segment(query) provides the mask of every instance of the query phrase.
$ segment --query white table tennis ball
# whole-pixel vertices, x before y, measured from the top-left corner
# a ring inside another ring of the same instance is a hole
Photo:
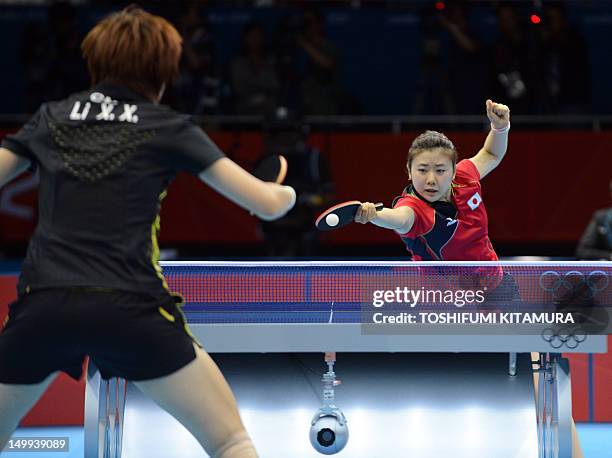
[[[334,213],[330,213],[330,214],[326,216],[325,220],[327,224],[331,227],[335,227],[339,222],[339,217]]]

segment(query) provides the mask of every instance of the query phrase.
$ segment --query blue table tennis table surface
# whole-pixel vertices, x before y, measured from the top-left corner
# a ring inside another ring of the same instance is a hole
[[[433,262],[422,263],[410,262],[208,262],[161,262],[170,289],[183,295],[185,302],[182,308],[192,332],[212,352],[351,351],[484,352],[606,352],[606,335],[590,335],[574,349],[567,346],[552,347],[538,335],[512,335],[511,331],[490,335],[465,332],[453,333],[439,328],[430,335],[425,331],[416,332],[408,327],[369,327],[372,308],[367,302],[371,287],[392,288],[407,281],[419,288],[425,280],[436,286],[452,288],[454,279],[471,279],[500,265],[504,272],[510,272],[522,286],[520,307],[526,308],[551,293],[543,289],[543,279],[561,283],[577,272],[588,280],[595,273],[607,290],[598,293],[610,297],[609,277],[612,273],[612,263],[576,262]],[[479,311],[473,307],[457,308],[447,304],[448,312]]]

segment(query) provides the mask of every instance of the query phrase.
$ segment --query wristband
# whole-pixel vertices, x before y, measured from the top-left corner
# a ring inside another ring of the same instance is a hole
[[[491,130],[497,133],[505,133],[509,131],[510,129],[510,123],[508,123],[508,125],[503,128],[499,129],[494,126],[492,122],[490,126],[491,128]]]

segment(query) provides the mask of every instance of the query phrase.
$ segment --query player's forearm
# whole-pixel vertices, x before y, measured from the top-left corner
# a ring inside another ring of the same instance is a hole
[[[496,157],[500,160],[505,156],[507,150],[508,140],[509,126],[507,131],[505,128],[500,130],[492,128],[487,136],[483,147],[487,152]]]
[[[261,219],[268,220],[275,220],[285,215],[288,211],[292,209],[296,202],[297,197],[294,189],[289,186],[285,186],[274,183],[264,183],[272,188],[273,195],[271,201],[270,199],[263,209],[256,209],[252,212]]]
[[[395,209],[384,208],[376,213],[376,217],[370,221],[373,224],[380,227],[397,231],[401,233],[408,232],[412,227],[414,220],[414,211],[409,207],[399,207]]]
[[[264,182],[253,176],[229,159],[224,158],[217,161],[199,175],[204,182],[221,194],[243,208],[266,220],[276,219],[287,213],[295,203],[295,191],[287,186]]]
[[[28,169],[30,165],[30,161],[26,158],[17,155],[5,148],[0,148],[0,188]]]

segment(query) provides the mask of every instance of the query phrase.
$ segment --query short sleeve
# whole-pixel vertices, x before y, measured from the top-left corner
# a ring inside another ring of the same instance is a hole
[[[459,183],[466,182],[471,182],[475,181],[480,182],[480,174],[476,166],[472,161],[468,159],[464,159],[457,164],[456,171],[455,182]]]
[[[33,146],[40,135],[44,134],[42,127],[44,123],[41,120],[43,107],[41,107],[21,128],[18,132],[6,136],[2,141],[1,146],[20,156],[24,157],[30,160],[32,164],[36,163],[36,157]]]
[[[169,137],[165,139],[165,153],[169,155],[172,166],[176,171],[185,171],[196,175],[202,172],[219,159],[226,156],[215,144],[203,130],[198,126],[188,117],[184,117]]]
[[[398,234],[403,237],[415,238],[428,232],[434,224],[434,213],[433,209],[419,200],[419,199],[412,196],[403,196],[396,201],[393,207],[394,208],[405,206],[411,207],[415,213],[415,217],[413,225],[410,231],[403,234]]]

